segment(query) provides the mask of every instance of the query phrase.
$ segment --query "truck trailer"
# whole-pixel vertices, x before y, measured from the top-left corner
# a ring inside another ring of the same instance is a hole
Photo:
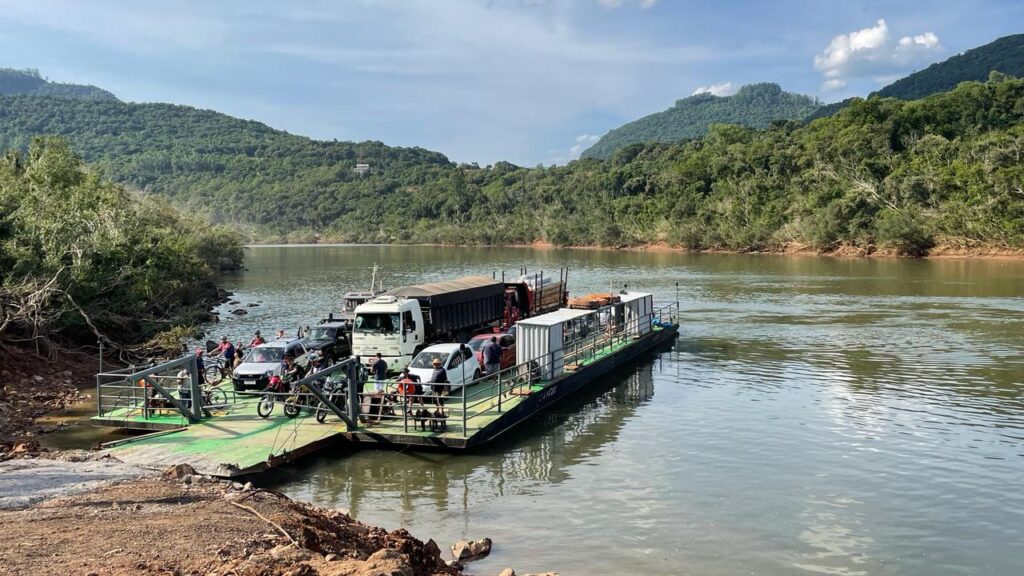
[[[442,342],[465,342],[476,332],[501,323],[505,312],[505,283],[495,279],[481,276],[474,276],[460,279],[395,288],[375,297],[356,308],[353,326],[353,353],[369,364],[374,361],[373,357],[379,352],[388,363],[390,371],[396,371],[408,365],[418,351],[427,345]]]

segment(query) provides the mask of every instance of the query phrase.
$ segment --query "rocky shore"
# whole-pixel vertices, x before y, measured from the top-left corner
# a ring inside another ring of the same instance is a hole
[[[321,508],[245,484],[196,475],[187,465],[179,465],[160,474],[135,468],[94,452],[81,451],[29,456],[0,462],[0,574],[73,574],[87,576],[162,574],[224,576],[402,576],[463,574],[464,567],[455,559],[448,560],[433,540],[421,541],[404,530],[389,531],[353,520],[345,511]],[[455,543],[452,554],[465,560],[490,552],[490,540]],[[502,574],[508,576],[515,572],[507,568]]]
[[[37,440],[49,430],[36,424],[35,419],[84,399],[78,390],[91,382],[96,360],[72,355],[50,363],[28,353],[5,355],[0,372],[4,382],[0,390],[0,575],[67,574],[86,576],[161,574],[225,576],[403,576],[464,574],[465,564],[490,553],[490,540],[457,542],[444,551],[432,540],[421,541],[403,530],[389,531],[355,521],[345,511],[320,508],[274,492],[196,474],[184,465],[161,474],[131,466],[94,451],[47,452]],[[501,576],[514,576],[513,569],[505,569]]]

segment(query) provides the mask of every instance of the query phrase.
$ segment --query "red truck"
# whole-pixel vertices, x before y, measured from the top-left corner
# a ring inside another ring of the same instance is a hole
[[[520,319],[550,312],[565,307],[568,300],[567,281],[568,269],[560,271],[560,275],[557,280],[543,275],[543,273],[529,274],[523,273],[517,279],[504,281],[505,287],[505,310],[501,327],[506,328],[513,326]]]

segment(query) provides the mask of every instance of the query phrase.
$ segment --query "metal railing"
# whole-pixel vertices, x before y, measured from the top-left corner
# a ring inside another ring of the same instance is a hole
[[[561,363],[562,370],[574,370],[601,355],[619,348],[652,330],[676,323],[679,309],[677,303],[668,303],[656,308],[649,314],[621,323],[597,323],[585,335],[566,342],[561,349],[476,379],[461,378],[465,385],[453,384],[437,385],[438,392],[447,390],[447,395],[432,392],[430,383],[417,383],[424,388],[422,394],[409,394],[399,387],[400,380],[387,380],[384,392],[358,390],[349,408],[358,408],[358,414],[350,411],[353,421],[364,424],[401,425],[403,433],[422,431],[440,432],[447,431],[460,432],[465,437],[489,423],[487,418],[501,412],[513,397],[533,393],[533,387],[548,382],[542,376]],[[601,318],[601,308],[593,318]]]
[[[210,388],[204,388],[200,383],[195,355],[186,355],[181,358],[148,366],[135,366],[98,373],[96,379],[97,415],[101,417],[129,420],[140,416],[145,420],[162,413],[179,413],[189,422],[195,422],[201,419],[205,411],[214,406]]]

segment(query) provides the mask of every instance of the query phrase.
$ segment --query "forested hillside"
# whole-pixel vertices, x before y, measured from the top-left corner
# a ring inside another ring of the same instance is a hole
[[[391,193],[401,188],[435,180],[452,165],[443,155],[418,148],[393,148],[378,142],[322,142],[276,130],[258,122],[241,120],[216,112],[169,104],[133,104],[116,101],[71,100],[22,95],[0,98],[0,149],[24,148],[33,136],[47,134],[67,137],[77,153],[115,180],[140,189],[170,197],[178,203],[208,215],[213,221],[238,224],[255,223],[278,232],[320,229],[356,208],[357,199]],[[354,171],[356,163],[369,163],[369,172],[363,176]]]
[[[891,97],[906,100],[920,99],[930,95],[951,90],[963,81],[985,81],[993,71],[1017,77],[1024,77],[1024,34],[1017,34],[998,39],[988,44],[972,49],[902,78],[872,94],[872,96]],[[806,117],[807,121],[830,116],[849,105],[855,99],[851,98],[821,107]]]
[[[958,84],[965,81],[985,81],[989,76],[990,72],[995,71],[1017,77],[1024,77],[1024,34],[1017,34],[997,39],[990,43],[967,51],[935,64],[896,81],[878,91],[877,95],[883,97],[892,97],[907,100],[919,99],[934,94],[951,90]]]
[[[905,255],[921,255],[934,245],[959,248],[1024,247],[1024,80],[1003,79],[986,83],[964,83],[953,91],[913,102],[876,98],[858,101],[835,116],[806,125],[794,121],[764,131],[716,124],[705,138],[685,143],[632,145],[605,161],[585,159],[560,168],[528,169],[501,164],[488,170],[454,170],[445,179],[362,202],[329,229],[333,238],[356,241],[428,241],[464,243],[527,243],[540,240],[563,245],[596,244],[618,246],[661,242],[695,249],[772,250],[801,246],[827,252],[844,245],[868,251],[881,247]]]
[[[622,149],[607,160],[585,159],[562,166],[526,169],[502,162],[486,168],[451,164],[443,155],[419,149],[390,148],[378,143],[317,142],[216,113],[177,106],[78,101],[19,96],[0,99],[0,132],[5,146],[21,146],[32,132],[67,134],[74,147],[113,178],[168,197],[217,221],[238,223],[254,233],[251,239],[268,241],[324,239],[360,242],[432,242],[474,244],[523,244],[539,241],[562,245],[630,246],[661,242],[694,249],[777,250],[798,245],[827,252],[846,245],[865,250],[884,247],[903,254],[921,254],[934,245],[971,248],[1024,247],[1024,81],[997,76],[988,83],[964,83],[952,91],[917,101],[875,98],[856,101],[835,116],[810,123],[780,122],[765,130],[715,124],[704,138],[670,144],[635,144]],[[371,172],[361,177],[352,170],[356,162],[370,163]]]
[[[38,70],[32,69],[20,70],[5,68],[0,68],[0,96],[22,94],[29,94],[41,96],[52,96],[91,100],[118,100],[113,94],[94,86],[51,82],[43,78]]]
[[[582,154],[586,158],[608,158],[616,151],[632,144],[651,142],[670,143],[699,137],[706,134],[711,125],[717,123],[735,124],[763,129],[778,120],[796,120],[806,117],[821,105],[817,100],[806,96],[784,92],[777,84],[762,83],[744,86],[735,95],[720,97],[705,93],[697,94],[677,101],[673,107],[665,111],[649,115],[610,131]]]

